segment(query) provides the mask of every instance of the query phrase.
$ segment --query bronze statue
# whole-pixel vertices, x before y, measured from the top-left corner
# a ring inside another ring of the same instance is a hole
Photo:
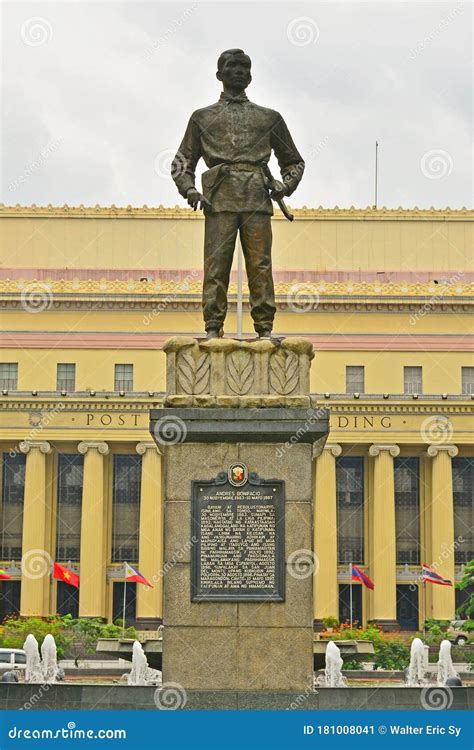
[[[284,197],[292,194],[302,178],[304,163],[280,114],[276,111],[259,106],[249,101],[244,91],[251,82],[251,59],[240,49],[231,49],[222,53],[218,59],[216,76],[224,86],[218,103],[195,111],[190,118],[184,137],[172,165],[172,176],[180,193],[196,211],[200,204],[205,215],[203,310],[207,338],[222,336],[227,309],[227,293],[236,238],[239,231],[248,277],[251,312],[255,329],[260,338],[270,338],[276,309],[272,274],[271,251],[272,238],[271,219],[273,212],[271,199],[277,201],[287,217],[292,219],[283,202]],[[273,180],[267,164],[273,149],[280,166],[282,181]],[[195,188],[195,167],[202,156],[208,168],[202,175],[202,194]]]

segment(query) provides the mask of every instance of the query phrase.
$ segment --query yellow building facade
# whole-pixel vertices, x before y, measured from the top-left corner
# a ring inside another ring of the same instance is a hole
[[[0,565],[12,578],[0,582],[0,614],[45,615],[56,612],[114,619],[121,616],[124,560],[138,568],[154,587],[127,586],[127,618],[141,629],[154,628],[162,619],[163,561],[162,458],[149,433],[149,409],[162,405],[165,386],[164,341],[174,335],[201,335],[202,217],[186,208],[0,207],[1,264],[0,449],[2,458]],[[462,575],[463,565],[474,556],[472,510],[474,481],[472,316],[474,212],[469,210],[305,209],[296,210],[293,225],[278,214],[273,219],[274,243],[273,262],[277,303],[276,336],[304,335],[313,342],[315,353],[311,374],[313,403],[330,409],[330,434],[326,446],[314,454],[314,617],[317,628],[326,616],[349,619],[350,565],[355,563],[375,581],[375,591],[352,585],[353,617],[361,622],[378,621],[388,628],[417,629],[426,617],[451,619],[462,599],[453,587],[421,583],[422,562],[453,582]],[[79,593],[50,577],[53,560],[68,565],[82,577]],[[226,336],[237,335],[237,277],[233,273]],[[244,283],[243,336],[253,336]]]

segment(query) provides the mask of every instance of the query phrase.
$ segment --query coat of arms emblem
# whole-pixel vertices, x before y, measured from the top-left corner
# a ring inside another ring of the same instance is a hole
[[[241,486],[247,482],[248,478],[248,471],[246,466],[242,463],[235,463],[230,466],[228,472],[228,479],[231,485],[238,487]]]

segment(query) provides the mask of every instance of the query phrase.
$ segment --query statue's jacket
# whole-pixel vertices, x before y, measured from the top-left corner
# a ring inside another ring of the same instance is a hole
[[[273,213],[269,192],[267,166],[273,149],[289,196],[296,188],[304,172],[304,162],[294,143],[282,116],[276,111],[259,106],[249,101],[245,93],[233,97],[223,92],[218,102],[208,107],[196,110],[191,116],[183,139],[172,165],[172,176],[181,195],[185,197],[189,189],[195,187],[195,171],[198,160],[202,157],[208,169],[202,176],[202,192],[212,206],[211,212],[231,211],[239,213],[246,212]]]

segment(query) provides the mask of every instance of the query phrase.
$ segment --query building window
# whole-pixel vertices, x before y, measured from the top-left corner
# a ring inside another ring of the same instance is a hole
[[[363,481],[364,461],[363,457],[341,457],[336,459],[337,520],[338,550],[338,560],[340,564],[349,563],[364,564],[364,485]]]
[[[0,390],[17,390],[18,380],[18,363],[0,363]]]
[[[71,392],[75,391],[75,373],[76,367],[74,363],[58,363],[57,368],[57,390]]]
[[[140,491],[141,479],[141,456],[133,455],[114,455],[113,460],[113,495],[112,518],[112,562],[138,562],[139,530]]]
[[[57,519],[56,560],[63,562],[80,560],[80,544],[81,524],[84,456],[77,454],[58,454]]]
[[[7,579],[0,582],[0,620],[2,623],[4,619],[8,617],[17,617],[20,612],[20,604],[21,582],[18,580]]]
[[[115,364],[115,391],[133,391],[133,364]]]
[[[404,369],[404,394],[422,394],[422,366],[406,366]]]
[[[395,507],[396,531],[396,564],[420,564],[419,485],[419,458],[395,458],[394,465]]]
[[[58,615],[63,616],[69,614],[73,619],[77,619],[79,616],[79,589],[69,584],[62,581],[57,581],[57,605],[56,610]]]
[[[474,557],[474,457],[459,457],[452,460],[454,517],[455,559],[456,564],[465,564]]]
[[[126,599],[125,606],[125,627],[136,626],[136,588],[137,584],[132,582],[127,582],[125,594]],[[112,612],[113,622],[122,625],[123,619],[123,614],[124,582],[113,582],[113,597]]]
[[[12,455],[3,453],[2,494],[0,537],[0,560],[21,560],[22,552],[23,510],[25,480],[26,457],[24,454]]]
[[[350,623],[351,619],[351,587],[352,589],[352,623],[362,625],[362,586],[356,583],[351,586],[348,584],[339,584],[339,619],[340,623]]]
[[[398,624],[402,630],[418,630],[419,596],[419,592],[418,587],[411,584],[401,584],[396,586],[396,596],[397,618]]]
[[[474,395],[474,367],[462,367],[462,395]]]
[[[346,366],[346,393],[350,394],[359,393],[363,394],[365,392],[364,371],[364,366]]]

